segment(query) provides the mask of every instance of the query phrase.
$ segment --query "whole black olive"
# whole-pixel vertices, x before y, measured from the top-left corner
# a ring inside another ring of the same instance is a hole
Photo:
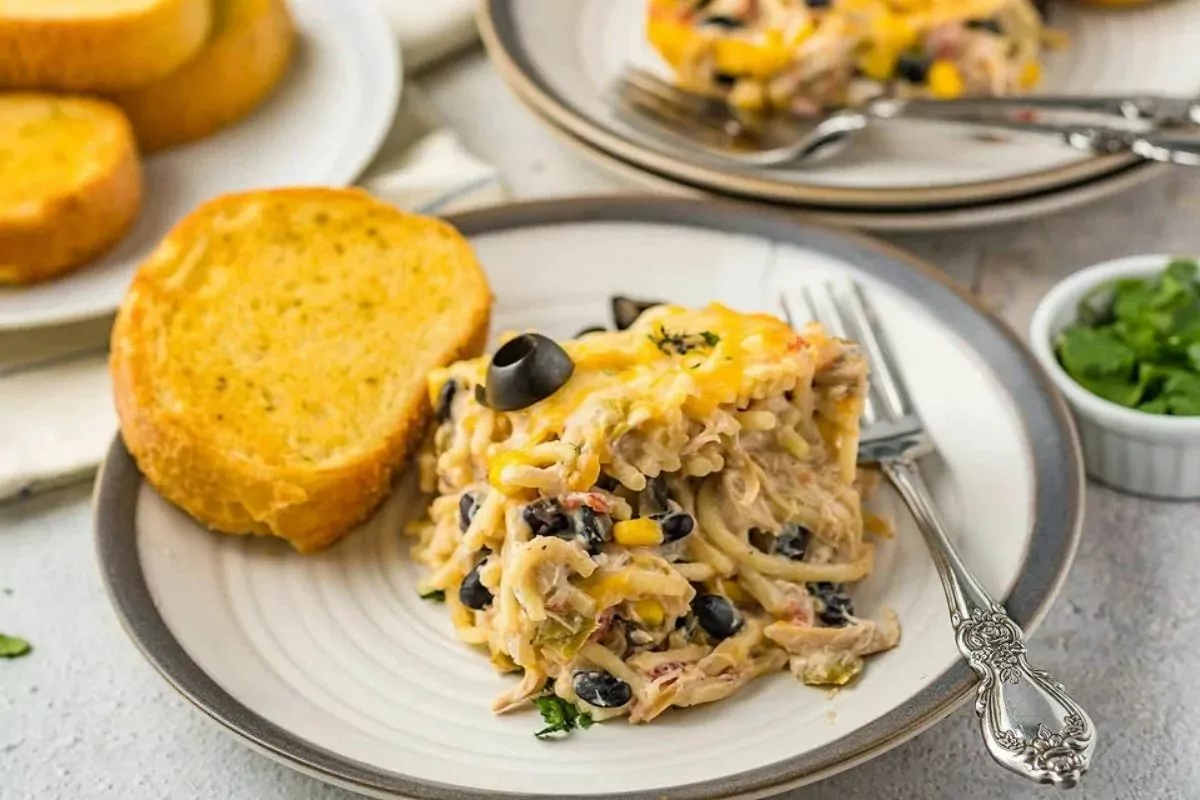
[[[611,298],[611,308],[615,327],[619,330],[624,330],[632,326],[640,314],[648,309],[663,304],[662,301],[636,299],[623,296],[616,295]]]
[[[689,535],[694,528],[695,522],[691,515],[682,511],[652,515],[652,518],[659,522],[665,543],[675,542]]]
[[[469,528],[470,524],[479,508],[480,502],[477,492],[466,492],[460,497],[459,508],[459,522],[460,530],[465,532]]]
[[[446,422],[450,417],[452,403],[459,387],[458,382],[452,378],[444,382],[439,390],[435,411],[435,417],[438,424]]]
[[[518,335],[502,346],[494,355],[488,369],[486,391],[487,407],[501,411],[513,411],[525,408],[551,396],[567,382],[574,370],[574,363],[564,349],[550,338],[535,333]]]
[[[567,530],[571,527],[571,523],[559,502],[553,498],[540,498],[527,505],[522,512],[523,519],[530,528],[534,536],[554,535]]]
[[[587,334],[593,333],[606,332],[607,328],[600,326],[590,326],[582,329],[576,333],[574,338],[578,338]]]
[[[850,618],[855,614],[852,602],[846,593],[844,584],[828,582],[817,582],[808,584],[809,591],[823,604],[824,608],[818,611],[817,617],[826,625],[833,627],[842,627],[850,623]]]
[[[479,574],[479,565],[475,566],[464,579],[459,589],[459,599],[464,606],[476,610],[483,610],[493,602],[493,594],[481,581]]]
[[[807,549],[811,534],[809,530],[803,526],[793,523],[787,523],[777,536],[775,549],[776,553],[790,559],[799,561],[804,559]]]
[[[698,623],[703,630],[715,639],[722,640],[734,635],[743,627],[743,620],[739,612],[727,598],[713,594],[700,594],[693,599],[691,607]]]
[[[599,670],[580,670],[573,674],[573,688],[579,698],[590,705],[601,708],[618,708],[630,702],[632,698],[632,690],[628,684],[607,672]]]

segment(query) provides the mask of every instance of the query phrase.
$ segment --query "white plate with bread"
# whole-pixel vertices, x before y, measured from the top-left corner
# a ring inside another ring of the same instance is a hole
[[[759,797],[819,779],[872,757],[931,726],[968,697],[975,680],[956,652],[936,571],[912,522],[882,490],[878,512],[893,518],[894,536],[877,540],[873,572],[852,590],[857,613],[872,619],[894,609],[903,632],[897,647],[873,657],[856,680],[834,693],[803,684],[783,670],[769,672],[728,697],[696,708],[668,709],[648,725],[609,719],[552,742],[535,736],[544,726],[527,702],[495,715],[491,699],[522,684],[512,663],[458,640],[469,575],[430,592],[430,569],[414,557],[405,524],[427,513],[410,460],[419,441],[445,443],[445,419],[474,403],[500,409],[497,386],[447,394],[441,364],[496,347],[501,332],[535,329],[577,355],[610,334],[567,341],[583,327],[607,325],[613,295],[659,298],[693,308],[718,300],[732,317],[778,327],[780,287],[814,276],[852,276],[881,316],[940,454],[927,473],[967,562],[1027,630],[1037,626],[1065,576],[1078,538],[1084,485],[1070,417],[1032,358],[1006,327],[932,269],[885,246],[739,207],[681,200],[602,198],[516,204],[435,221],[405,214],[352,190],[292,191],[239,195],[205,206],[182,223],[143,266],[117,318],[113,352],[114,381],[123,432],[103,466],[96,490],[97,547],[102,574],[120,620],[145,657],[193,704],[253,748],[298,770],[373,796],[455,800],[516,797],[633,799]],[[738,361],[718,346],[765,347],[763,337],[668,336],[664,329],[647,357],[711,346],[714,368],[735,381]],[[454,504],[468,526],[492,513],[463,500]],[[496,417],[484,436],[511,436],[515,417]],[[486,479],[507,495],[513,473],[507,466]],[[270,253],[272,270],[257,270],[253,253]],[[614,555],[617,526],[596,561]],[[661,626],[641,612],[625,625]],[[423,437],[436,406],[438,434]],[[584,464],[584,449],[559,455]],[[695,534],[707,535],[701,510]]]
[[[202,202],[228,192],[292,185],[349,185],[367,165],[389,130],[399,98],[401,75],[398,50],[383,12],[374,1],[346,3],[335,0],[122,0],[99,15],[92,4],[63,0],[20,0],[0,7],[0,153],[0,184],[13,189],[0,195],[0,330],[41,326],[109,313],[116,308],[136,268],[174,223]]]

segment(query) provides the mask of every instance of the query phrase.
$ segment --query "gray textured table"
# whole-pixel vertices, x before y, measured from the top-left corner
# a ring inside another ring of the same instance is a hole
[[[71,798],[220,798],[261,800],[352,797],[292,772],[242,747],[189,707],[141,659],[115,622],[100,584],[92,551],[87,489],[80,487],[0,508],[0,588],[0,628],[30,635],[38,649],[32,657],[0,664],[0,798]],[[1075,796],[1100,799],[1200,798],[1200,695],[1190,681],[1200,660],[1200,617],[1192,594],[1200,569],[1200,512],[1195,504],[1169,504],[1128,498],[1095,486],[1089,488],[1084,539],[1066,588],[1033,641],[1034,656],[1049,670],[1067,679],[1076,696],[1090,709],[1102,733],[1094,769]],[[1142,251],[1200,251],[1200,172],[1182,173],[1099,205],[1037,221],[976,232],[891,236],[892,241],[931,260],[981,296],[1022,331],[1037,299],[1061,274],[1106,257]],[[524,197],[611,191],[621,187],[587,167],[513,100],[479,54],[444,65],[424,79],[435,103],[477,153],[499,165],[514,195]],[[908,798],[1027,798],[1046,795],[1000,773],[981,751],[973,713],[964,707],[932,731],[856,769],[789,796],[793,800],[901,800]]]

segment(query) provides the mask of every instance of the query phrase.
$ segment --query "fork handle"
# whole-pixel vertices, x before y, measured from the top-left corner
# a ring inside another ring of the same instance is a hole
[[[1028,664],[1024,633],[964,565],[952,543],[915,460],[881,461],[882,469],[904,499],[926,541],[945,590],[958,649],[980,679],[975,706],[985,743],[992,757],[1004,767],[1035,782],[1073,787],[1090,765],[1096,731],[1090,718],[1051,675]]]
[[[931,118],[969,120],[977,116],[981,121],[1020,112],[1050,113],[1061,112],[1079,112],[1105,115],[1132,121],[1146,122],[1161,127],[1176,127],[1200,124],[1200,104],[1191,98],[1154,95],[1107,96],[1101,95],[1025,95],[974,97],[944,100],[918,98],[906,99],[881,99],[869,105],[875,115],[884,118]]]

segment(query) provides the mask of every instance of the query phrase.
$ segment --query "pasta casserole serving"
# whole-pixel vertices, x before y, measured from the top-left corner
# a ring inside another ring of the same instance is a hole
[[[760,675],[788,668],[807,685],[843,685],[861,673],[864,656],[896,646],[900,629],[891,611],[874,621],[857,616],[845,587],[871,572],[874,549],[863,528],[887,530],[860,505],[864,481],[856,466],[858,423],[868,376],[858,348],[812,325],[799,332],[770,315],[739,313],[715,303],[701,310],[655,305],[623,331],[589,333],[560,344],[534,333],[511,337],[493,356],[459,362],[433,373],[428,384],[438,422],[420,458],[422,489],[435,494],[427,518],[411,525],[417,559],[432,570],[419,588],[425,596],[443,596],[461,641],[486,649],[497,669],[524,675],[495,701],[497,712],[556,695],[596,720],[626,714],[632,722],[649,722],[671,707],[693,706],[725,698]]]

